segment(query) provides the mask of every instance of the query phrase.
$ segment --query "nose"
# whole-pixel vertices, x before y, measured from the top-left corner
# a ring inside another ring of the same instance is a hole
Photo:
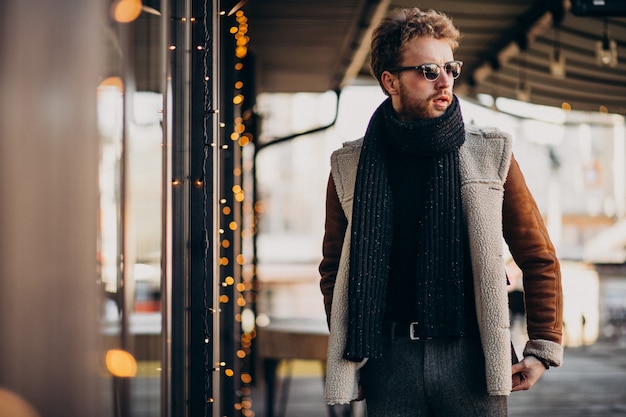
[[[448,72],[444,70],[442,70],[439,75],[439,76],[435,81],[435,82],[437,89],[445,89],[451,87],[454,83],[454,79],[451,73]]]

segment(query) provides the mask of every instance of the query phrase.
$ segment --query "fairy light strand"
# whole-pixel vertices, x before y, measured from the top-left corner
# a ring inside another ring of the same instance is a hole
[[[231,190],[232,194],[232,204],[237,206],[239,214],[238,223],[229,224],[230,229],[234,231],[240,243],[250,235],[249,225],[244,222],[246,199],[244,187],[245,182],[243,148],[252,142],[252,135],[246,132],[246,126],[242,112],[247,100],[254,98],[245,96],[246,89],[244,72],[252,69],[244,67],[244,60],[247,56],[249,39],[248,34],[248,20],[243,10],[238,10],[235,14],[236,23],[229,30],[235,41],[235,69],[234,91],[232,101],[235,114],[233,128],[230,134],[231,145],[235,148],[239,156],[239,165],[234,167],[233,174],[236,180]],[[250,318],[248,313],[252,311],[248,306],[255,301],[251,292],[252,285],[245,272],[246,261],[243,252],[243,244],[239,244],[241,253],[234,255],[234,265],[239,270],[238,282],[233,289],[234,299],[230,301],[235,303],[238,312],[235,317],[235,321],[239,323],[240,330],[239,341],[239,348],[236,353],[238,360],[239,381],[241,388],[239,392],[240,397],[234,408],[245,417],[253,417],[250,383],[252,383],[251,361],[252,341],[256,335],[254,324],[244,323],[244,314],[249,317],[245,320],[254,322],[254,317]]]

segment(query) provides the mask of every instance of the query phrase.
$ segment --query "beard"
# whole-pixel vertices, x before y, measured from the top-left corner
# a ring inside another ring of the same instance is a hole
[[[437,92],[425,99],[417,97],[409,93],[403,84],[400,84],[398,94],[402,111],[399,116],[406,121],[438,117],[442,116],[445,112],[434,107],[432,103],[435,98],[442,95],[450,96],[450,93],[446,91]]]

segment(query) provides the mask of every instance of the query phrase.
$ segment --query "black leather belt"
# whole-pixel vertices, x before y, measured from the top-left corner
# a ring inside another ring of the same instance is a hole
[[[384,322],[382,328],[383,334],[392,338],[407,338],[411,340],[432,340],[433,337],[418,336],[418,329],[419,323],[417,322],[406,323],[396,322]],[[469,327],[469,331],[467,330],[459,337],[466,338],[473,338],[478,337],[478,328]]]
[[[404,337],[408,338],[412,340],[424,340],[433,339],[430,337],[419,337],[417,334],[419,322],[406,323],[392,322],[384,322],[383,325],[383,334],[391,336],[391,338],[400,338]]]

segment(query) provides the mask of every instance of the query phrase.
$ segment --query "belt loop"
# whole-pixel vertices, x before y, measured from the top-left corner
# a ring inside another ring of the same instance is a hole
[[[390,331],[391,340],[394,340],[395,338],[396,327],[397,323],[395,322],[391,322]]]

